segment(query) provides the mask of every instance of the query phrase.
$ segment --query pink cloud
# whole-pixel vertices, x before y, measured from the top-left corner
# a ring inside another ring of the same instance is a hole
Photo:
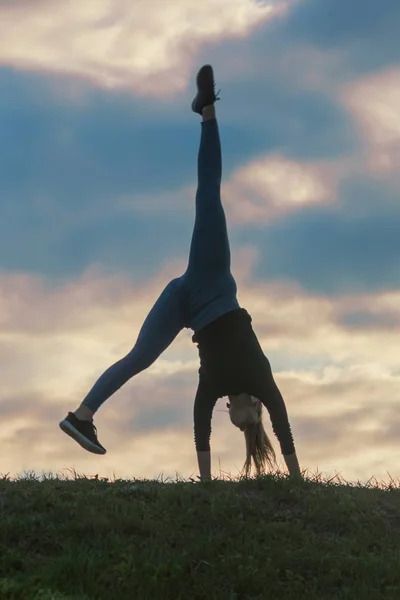
[[[364,159],[366,166],[371,173],[378,175],[396,174],[400,165],[400,69],[389,69],[361,79],[345,87],[342,92],[342,98],[345,105],[352,114],[358,124],[361,135],[367,144]]]
[[[1,447],[0,472],[19,472],[24,469],[57,470],[70,466],[81,472],[96,472],[105,476],[154,476],[161,472],[173,475],[176,469],[186,477],[197,471],[193,440],[192,419],[193,401],[197,383],[198,357],[189,331],[183,332],[157,363],[118,392],[98,413],[96,421],[101,439],[110,452],[101,460],[86,453],[59,432],[57,423],[67,410],[74,409],[102,371],[128,351],[134,342],[143,318],[162,287],[179,269],[173,264],[145,284],[135,285],[118,276],[110,277],[98,271],[89,272],[76,281],[53,287],[36,278],[25,275],[3,275],[0,281],[1,325],[0,375],[2,380],[0,439]],[[352,478],[385,477],[385,468],[395,477],[398,466],[397,434],[394,425],[397,417],[400,362],[397,351],[399,327],[347,328],[339,321],[342,314],[357,307],[373,306],[381,315],[388,311],[400,319],[400,295],[395,293],[370,296],[355,296],[335,300],[315,298],[290,285],[273,285],[252,281],[251,272],[257,256],[254,249],[248,248],[234,254],[234,271],[238,279],[241,303],[252,313],[254,325],[286,399],[303,468],[333,473],[335,469]],[[214,416],[212,441],[214,468],[237,473],[243,462],[244,449],[241,434],[230,425],[221,399]],[[372,444],[375,456],[368,456]]]
[[[84,4],[76,0],[65,3],[56,3],[43,0],[35,3],[15,2],[0,5],[0,63],[18,68],[49,71],[70,76],[81,76],[107,88],[122,87],[130,89],[139,94],[154,95],[173,94],[186,88],[188,76],[195,55],[202,45],[226,38],[246,36],[249,32],[267,20],[280,15],[285,8],[285,4],[278,5],[258,4],[250,0],[236,0],[228,3],[224,0],[204,0],[199,3],[190,3],[185,0],[175,0],[169,3],[166,11],[164,0],[138,0],[133,3],[126,0],[86,0]]]
[[[240,225],[252,222],[264,224],[275,218],[287,213],[300,210],[308,205],[325,204],[332,201],[341,170],[339,163],[330,162],[297,162],[280,155],[270,155],[252,162],[240,168],[223,186],[223,193],[226,203],[228,215],[233,224]]]

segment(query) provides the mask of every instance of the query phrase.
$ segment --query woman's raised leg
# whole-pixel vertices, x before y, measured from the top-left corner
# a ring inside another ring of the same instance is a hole
[[[197,279],[208,279],[229,273],[231,260],[228,234],[225,214],[221,199],[222,156],[218,125],[215,115],[214,105],[203,110],[203,120],[201,124],[201,137],[198,155],[198,183],[196,195],[196,211],[195,220],[191,243],[187,273],[191,275],[195,273]]]
[[[215,115],[214,103],[217,99],[214,90],[214,80],[212,67],[207,65],[200,69],[197,78],[198,93],[192,104],[192,109],[203,117],[201,125],[201,137],[198,155],[198,183],[196,195],[196,213],[187,270],[184,276],[187,293],[190,325],[195,332],[223,314],[239,307],[236,296],[237,288],[231,272],[231,255],[225,214],[221,199],[222,156],[218,125]]]

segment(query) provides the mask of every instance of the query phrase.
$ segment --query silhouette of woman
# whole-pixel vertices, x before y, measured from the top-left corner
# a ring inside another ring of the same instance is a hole
[[[246,444],[246,474],[250,471],[252,458],[258,474],[263,472],[267,463],[272,466],[275,460],[275,454],[262,422],[262,406],[267,409],[290,475],[300,476],[300,470],[284,400],[274,380],[269,362],[262,350],[251,324],[251,318],[247,311],[238,305],[236,283],[231,271],[230,249],[225,216],[220,194],[222,170],[221,150],[218,126],[215,114],[216,95],[213,70],[210,65],[204,65],[197,74],[197,93],[192,103],[192,111],[202,116],[200,145],[198,156],[198,184],[196,196],[196,213],[187,269],[183,275],[171,281],[162,292],[146,318],[133,348],[128,354],[105,371],[97,381],[74,413],[70,412],[60,423],[60,428],[88,451],[104,455],[106,451],[98,440],[93,415],[105,401],[130,379],[153,364],[184,327],[194,330],[193,342],[197,344],[200,358],[199,381],[194,404],[194,435],[201,480],[208,480],[211,476],[210,440],[212,413],[218,398],[229,396],[228,406],[231,422],[244,432]]]

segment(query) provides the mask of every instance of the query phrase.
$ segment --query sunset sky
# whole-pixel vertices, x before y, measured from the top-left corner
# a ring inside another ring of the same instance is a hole
[[[96,414],[99,439],[108,452],[103,458],[87,453],[59,430],[58,421],[77,406],[104,369],[131,350],[144,317],[167,282],[185,271],[193,221],[200,119],[190,111],[197,69],[204,63],[213,64],[221,101],[216,104],[223,149],[223,193],[231,239],[233,271],[239,286],[239,302],[252,314],[254,327],[284,395],[302,469],[362,481],[400,476],[400,91],[400,0],[292,0],[282,1],[229,0],[140,0],[0,1],[0,473],[20,474],[26,470],[60,472],[71,468],[84,474],[123,478],[197,475],[192,416],[199,357],[187,329],[150,369],[128,382]],[[244,435],[230,424],[222,398],[214,411],[212,440],[213,473],[238,474],[244,460]],[[266,414],[265,423],[281,462],[278,444]]]

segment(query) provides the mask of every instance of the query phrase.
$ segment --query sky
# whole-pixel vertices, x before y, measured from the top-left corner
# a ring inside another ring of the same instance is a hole
[[[400,167],[400,3],[396,0],[295,0],[291,1],[207,0],[200,2],[152,0],[72,0],[67,3],[45,0],[0,0],[0,380],[0,473],[75,471],[89,475],[126,478],[187,477],[198,475],[193,436],[193,403],[197,385],[198,355],[189,330],[184,330],[153,366],[130,381],[101,407],[95,419],[100,442],[108,449],[105,457],[88,454],[59,430],[58,421],[78,406],[101,372],[132,349],[143,320],[166,283],[185,271],[193,221],[200,119],[190,111],[198,67],[212,63],[221,99],[216,105],[223,150],[223,200],[227,216],[239,302],[253,316],[253,324],[286,402],[302,470],[366,483],[372,476],[383,482],[400,475],[400,238],[398,234]],[[222,398],[215,408],[211,444],[214,475],[239,473],[245,458],[244,434],[231,425]],[[265,427],[283,464],[267,414]]]

